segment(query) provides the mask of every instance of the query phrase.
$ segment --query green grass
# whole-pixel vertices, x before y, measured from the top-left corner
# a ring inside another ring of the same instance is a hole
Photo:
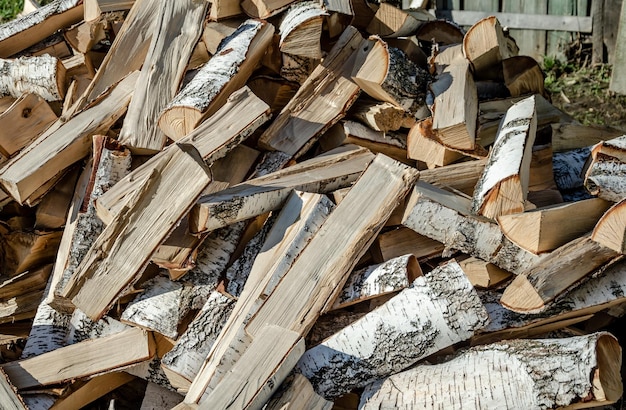
[[[4,23],[13,19],[16,15],[22,11],[24,3],[24,0],[0,0],[0,23]]]

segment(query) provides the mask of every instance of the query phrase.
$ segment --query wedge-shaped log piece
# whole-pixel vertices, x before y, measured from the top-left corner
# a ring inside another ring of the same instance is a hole
[[[65,394],[54,403],[54,410],[70,410],[84,407],[121,386],[132,381],[136,377],[124,372],[114,372],[95,377],[84,383],[75,383],[78,385],[70,387],[72,390],[67,394]]]
[[[353,80],[370,96],[380,101],[391,103],[414,115],[420,110],[420,116],[424,111],[427,86],[430,79],[430,74],[407,58],[405,53],[399,49],[390,46],[377,36],[371,36],[360,48],[356,58],[352,75]]]
[[[584,172],[585,166],[589,159],[591,153],[589,146],[577,149],[563,152],[554,153],[553,158],[553,168],[554,180],[557,187],[561,192],[584,187]]]
[[[532,147],[534,143],[537,125],[535,103],[534,97],[530,97],[512,106],[508,111],[501,123],[496,140],[490,154],[482,176],[476,186],[472,203],[472,211],[493,219],[501,215],[523,212],[528,190],[530,165],[532,157]]]
[[[41,268],[28,271],[0,282],[0,299],[9,299],[31,291],[44,289],[48,278],[52,270],[52,265],[48,265]]]
[[[605,211],[611,206],[610,202],[597,198],[585,200],[537,209],[531,211],[515,214],[499,216],[497,219],[502,231],[511,241],[524,249],[536,254],[551,251],[579,237],[592,230]]]
[[[243,86],[259,63],[271,43],[274,30],[272,25],[264,22],[253,20],[247,20],[239,26],[235,32],[221,42],[216,54],[203,66],[195,76],[164,108],[158,119],[159,128],[170,138],[177,141],[189,133],[205,119],[212,115],[225,104],[232,93]]]
[[[90,22],[99,20],[103,14],[118,11],[125,11],[130,9],[136,0],[83,0],[84,8],[84,19],[86,22]]]
[[[298,332],[285,329],[275,325],[269,325],[262,328],[240,359],[232,368],[217,388],[210,393],[200,404],[199,409],[204,409],[255,408],[261,408],[282,383],[305,350],[304,340]]]
[[[462,353],[448,362],[436,365],[421,365],[372,384],[364,390],[359,408],[366,409],[417,407],[426,409],[449,408],[460,406],[469,409],[491,408],[501,406],[505,403],[521,408],[545,408],[590,406],[613,403],[620,398],[623,390],[619,367],[621,360],[621,349],[615,337],[607,333],[596,333],[590,335],[560,339],[516,340],[476,347]],[[485,388],[491,393],[484,395]],[[450,392],[445,395],[438,392]]]
[[[420,234],[443,243],[447,249],[455,249],[492,263],[507,271],[517,274],[525,272],[538,261],[543,258],[527,251],[510,242],[503,234],[497,224],[485,218],[471,214],[470,208],[470,200],[435,187],[421,181],[416,184],[414,191],[408,201],[402,224]]]
[[[279,13],[287,9],[292,4],[296,2],[296,0],[241,0],[241,8],[248,16],[261,19],[266,19]]]
[[[304,2],[299,2],[290,7],[283,17],[279,28],[280,34],[280,41],[279,46],[281,52],[311,58],[322,58],[322,54],[320,44],[320,40],[324,16],[328,15],[318,1],[306,1]]]
[[[20,320],[33,318],[35,316],[39,303],[43,296],[44,291],[41,289],[39,290],[32,290],[10,298],[0,301],[0,324],[7,323],[12,323]]]
[[[75,166],[46,194],[38,205],[35,215],[36,219],[35,228],[40,229],[56,229],[63,228],[66,223],[67,216],[72,200],[76,184],[81,172],[80,167]]]
[[[0,95],[9,95],[18,99],[24,93],[30,93],[35,94],[48,101],[53,101],[62,100],[65,95],[65,68],[59,59],[46,54],[41,56],[31,57],[22,57],[15,59],[0,59]]]
[[[251,303],[256,306],[253,315],[244,328],[235,327],[234,334],[246,332],[254,343],[266,325],[276,325],[293,331],[302,336],[308,332],[321,313],[330,307],[339,293],[350,271],[363,254],[394,209],[418,178],[417,170],[394,161],[383,155],[378,155],[359,179],[346,197],[331,214],[295,260],[289,255],[290,262],[281,268],[282,274],[278,277],[251,282],[262,291],[253,292]],[[186,404],[198,402],[206,391],[213,390],[225,376],[217,369],[228,347],[217,341],[216,345],[222,352],[211,352],[203,369],[192,384],[185,400]],[[235,354],[235,360],[228,361],[223,371],[228,371],[229,363],[240,363],[239,354]],[[277,361],[272,367],[280,372],[279,365]],[[246,351],[244,345],[238,352]],[[243,314],[250,312],[248,307]],[[352,227],[347,231],[346,226]]]
[[[448,146],[460,149],[471,150],[475,148],[478,108],[478,99],[477,92],[468,61],[463,58],[458,58],[445,68],[436,81],[431,84],[430,88],[434,95],[434,99],[432,127],[441,141]]]
[[[534,58],[527,56],[515,56],[502,61],[504,75],[504,79],[506,86],[512,97],[528,94],[545,94],[544,83],[544,74],[540,66]]]
[[[442,167],[454,162],[462,158],[463,154],[444,145],[439,137],[440,133],[434,131],[432,126],[434,118],[430,117],[420,121],[411,127],[407,137],[407,154],[409,158],[424,162],[430,167]]]
[[[0,58],[7,58],[47,38],[58,30],[69,26],[80,21],[83,17],[83,8],[81,0],[55,0],[40,8],[32,12],[0,26]]]
[[[445,246],[439,242],[418,234],[405,226],[401,226],[396,229],[385,232],[378,236],[372,246],[371,251],[375,262],[382,263],[409,253],[419,260],[418,261],[440,256]]]
[[[0,370],[0,395],[3,399],[2,401],[3,407],[7,410],[27,410],[28,408],[8,379],[6,374]]]
[[[135,363],[147,360],[154,355],[154,342],[151,335],[140,329],[130,328],[119,333],[104,337],[75,344],[32,358],[9,363],[2,367],[14,386],[21,390],[39,386],[43,386],[60,383],[82,377],[86,377],[114,370]]]
[[[187,212],[210,181],[209,172],[198,152],[192,146],[177,144],[167,149],[167,155],[162,156],[144,185],[136,191],[125,212],[120,213],[104,230],[90,249],[70,281],[63,290],[62,295],[72,300],[73,304],[94,320],[101,318],[127,287],[131,285],[138,279],[150,256]]]
[[[13,276],[50,263],[54,260],[56,253],[61,241],[62,233],[58,231],[45,232],[33,231],[35,232],[16,231],[5,234],[2,238],[4,243],[3,250],[3,256],[0,260],[0,268],[3,275]]]
[[[471,196],[474,190],[475,185],[482,174],[486,163],[486,159],[461,162],[457,164],[453,164],[442,167],[420,171],[420,180],[441,187],[449,187],[457,190],[467,195]]]
[[[394,5],[385,3],[381,3],[374,17],[366,28],[367,32],[374,35],[378,35],[382,37],[407,37],[413,35],[424,21],[436,20],[434,15],[423,9],[402,10]]]
[[[331,410],[333,406],[333,402],[326,400],[315,392],[311,384],[306,377],[301,374],[294,373],[285,380],[279,389],[267,404],[266,410],[279,410],[289,408],[307,410]]]
[[[237,16],[243,13],[240,6],[239,1],[219,0],[209,0],[210,5],[209,9],[208,16],[211,20],[217,21],[229,18],[235,16]]]
[[[201,36],[204,19],[208,5],[206,1],[194,0],[184,0],[175,2],[165,2],[159,13],[150,45],[130,104],[124,122],[119,138],[122,143],[136,153],[154,153],[162,150],[168,137],[157,127],[157,121],[162,111],[175,95],[183,78],[187,64],[196,43]]]
[[[157,384],[152,382],[148,382],[148,386],[146,388],[145,393],[140,410],[152,410],[160,407],[169,409],[173,409],[177,405],[181,403],[183,399],[181,395]]]
[[[626,183],[623,176],[626,171],[626,134],[608,141],[604,141],[595,145],[591,151],[591,160],[586,169],[584,184],[591,194],[596,195],[604,199],[615,202],[620,202],[626,195]]]
[[[130,100],[138,73],[133,73],[117,85],[95,105],[81,112],[71,119],[65,122],[59,120],[2,168],[0,172],[0,183],[15,200],[21,203],[29,197],[52,178],[74,163],[80,160],[89,152],[92,135],[105,133],[124,113]]]
[[[441,46],[446,46],[458,44],[463,42],[464,34],[464,30],[458,25],[452,21],[441,19],[426,21],[419,27],[415,34],[417,39],[423,42],[433,42],[433,41]]]
[[[404,110],[390,103],[359,99],[353,106],[349,114],[353,116],[359,121],[376,131],[380,131],[384,132],[391,131],[396,131],[403,127],[410,128],[413,122]]]
[[[263,134],[258,143],[266,149],[282,151],[296,157],[302,155],[328,129],[342,118],[358,96],[360,89],[350,78],[355,62],[356,52],[364,39],[354,27],[348,27],[344,32],[322,63],[318,65],[302,85],[298,91]]]
[[[350,146],[312,159],[287,168],[243,183],[215,194],[202,197],[192,211],[190,215],[190,230],[197,233],[212,230],[280,208],[292,190],[326,193],[347,186],[354,182],[373,159],[373,155],[368,150]]]
[[[490,16],[479,21],[470,28],[465,35],[463,41],[463,52],[467,59],[471,62],[475,72],[479,72],[499,63],[503,60],[517,55],[516,50],[511,50],[507,39],[504,34],[501,24],[495,16]]]
[[[511,276],[511,273],[504,270],[491,263],[487,262],[475,257],[471,256],[465,259],[459,260],[458,263],[472,285],[481,288],[488,288],[496,286],[506,280]]]
[[[568,289],[619,255],[618,253],[599,244],[586,235],[570,242],[553,251],[527,271],[517,276],[514,280],[506,289],[501,298],[501,303],[508,309],[522,313],[534,313],[544,311],[549,303]]]
[[[368,300],[399,291],[409,286],[417,277],[422,275],[422,271],[413,255],[406,255],[391,259],[383,263],[358,270],[352,273],[345,284],[340,294],[334,303],[331,309],[339,309],[357,303]]]
[[[626,230],[626,198],[609,208],[600,219],[593,230],[592,237],[593,240],[611,249],[622,254],[626,253],[626,242],[625,238]]]
[[[10,157],[30,143],[34,139],[44,132],[49,126],[57,120],[57,116],[48,104],[42,98],[35,94],[27,93],[18,98],[15,102],[0,115],[0,134],[0,154],[6,157]]]
[[[295,368],[309,379],[317,393],[330,400],[408,367],[425,357],[458,342],[468,339],[478,330],[486,325],[488,316],[478,296],[457,262],[451,262],[417,279],[407,288],[383,305],[306,352]]]

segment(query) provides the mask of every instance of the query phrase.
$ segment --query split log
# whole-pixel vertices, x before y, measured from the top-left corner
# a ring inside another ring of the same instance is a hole
[[[35,215],[36,219],[35,228],[40,229],[57,229],[62,228],[66,224],[66,220],[78,178],[81,170],[77,167],[72,170],[54,186],[50,192],[45,195],[37,207]]]
[[[28,93],[21,96],[8,108],[0,114],[0,124],[3,125],[0,129],[0,153],[6,157],[10,157],[23,148],[45,131],[49,126],[57,120],[57,117],[48,104],[40,97],[35,94]]]
[[[7,410],[27,410],[28,408],[21,397],[18,394],[15,388],[11,384],[6,375],[4,371],[0,371],[0,396],[2,397],[3,407]]]
[[[420,261],[441,256],[444,249],[444,245],[427,237],[418,234],[412,230],[403,226],[401,226],[396,229],[385,232],[379,235],[374,242],[371,249],[375,263],[382,263],[391,259],[407,254],[411,254]]]
[[[119,136],[120,142],[137,153],[153,153],[164,149],[167,137],[156,124],[161,112],[174,97],[183,78],[187,64],[195,45],[201,36],[204,19],[208,5],[206,1],[186,0],[174,2],[166,2],[158,16],[151,42],[136,85],[136,89],[131,101]]]
[[[381,3],[375,15],[367,27],[367,32],[374,35],[378,35],[382,37],[390,37],[394,38],[401,37],[407,37],[413,35],[423,22],[436,19],[434,16],[424,9],[408,9],[402,10],[394,5],[387,3]]]
[[[494,16],[490,16],[479,21],[470,28],[465,35],[463,41],[463,52],[466,58],[471,62],[474,72],[478,73],[494,65],[499,63],[503,60],[517,55],[517,50],[512,49],[505,35],[498,19]]]
[[[464,158],[462,153],[456,150],[451,149],[443,144],[436,131],[432,127],[434,118],[430,117],[416,123],[410,130],[407,137],[407,154],[409,158],[424,162],[430,167],[442,167]]]
[[[135,1],[133,0],[83,0],[84,8],[84,20],[87,22],[91,22],[99,20],[103,15],[105,13],[109,13],[119,11],[125,11],[131,9]]]
[[[271,41],[273,34],[273,25],[266,23],[247,19],[233,34],[222,41],[216,54],[199,71],[195,76],[163,109],[158,118],[158,124],[160,128],[167,136],[176,141],[188,134],[205,119],[212,115],[225,104],[232,93],[243,86],[259,63]]]
[[[220,44],[223,40],[232,35],[245,20],[242,18],[234,18],[218,22],[210,21],[205,24],[202,35],[202,39],[210,55],[214,55],[216,54]]]
[[[296,0],[241,0],[241,9],[250,17],[262,19],[266,19],[275,15],[287,9],[292,4],[296,2]]]
[[[127,77],[112,90],[96,105],[81,112],[71,119],[65,122],[59,120],[25,149],[23,150],[0,170],[0,183],[14,199],[21,203],[29,197],[53,177],[84,157],[89,151],[92,135],[105,133],[125,111],[130,99],[138,74],[138,72]]]
[[[361,398],[360,409],[370,409],[391,407],[417,406],[430,409],[455,407],[461,405],[465,408],[477,409],[500,406],[504,403],[514,403],[521,408],[550,408],[570,406],[592,406],[612,403],[620,398],[623,390],[618,364],[621,360],[621,349],[615,337],[607,333],[597,333],[586,336],[561,339],[517,340],[476,347],[462,353],[450,361],[437,365],[422,365],[374,383],[366,388]],[[482,385],[489,389],[491,395],[485,395]],[[452,394],[441,394],[437,392],[455,392]]]
[[[190,214],[190,228],[192,232],[197,233],[209,231],[277,209],[283,204],[293,189],[297,190],[322,193],[329,192],[347,186],[354,182],[372,160],[373,156],[369,151],[352,146],[344,149],[340,149],[270,174],[250,180],[216,194],[201,198]]]
[[[420,176],[420,180],[434,185],[440,187],[450,187],[463,193],[471,196],[474,190],[475,185],[482,174],[486,163],[486,159],[477,160],[462,162],[443,167],[425,170],[421,171]]]
[[[626,232],[626,227],[624,223],[624,206],[626,203],[626,197],[619,202],[615,204],[609,209],[604,214],[597,223],[593,231],[591,238],[602,245],[622,254],[626,253],[626,242],[624,237]]]
[[[0,324],[7,323],[12,323],[20,320],[33,318],[36,314],[38,306],[43,296],[44,291],[42,289],[30,291],[7,299],[0,300]]]
[[[318,59],[322,57],[320,42],[322,31],[323,18],[329,14],[322,7],[318,1],[309,1],[307,2],[298,2],[291,6],[284,15],[279,28],[280,34],[280,51],[289,54]]]
[[[585,186],[591,194],[610,201],[619,202],[626,196],[626,184],[624,184],[622,177],[626,171],[626,135],[596,144],[591,150],[591,160],[587,167],[585,174]]]
[[[282,151],[297,158],[309,149],[323,133],[342,118],[358,96],[360,89],[350,78],[355,62],[356,51],[364,40],[358,31],[352,27],[348,27],[324,60],[324,64],[319,64],[302,85],[296,94],[285,107],[259,139],[259,145],[265,149]]]
[[[52,265],[46,265],[46,266],[21,273],[13,277],[7,279],[0,282],[0,299],[9,299],[32,291],[43,290],[46,286],[49,277],[52,270]]]
[[[561,192],[583,187],[584,183],[584,171],[585,165],[590,156],[590,147],[584,147],[568,151],[554,153],[553,158],[553,171],[555,183],[557,187]]]
[[[517,276],[502,295],[501,302],[507,309],[522,313],[542,312],[550,302],[571,287],[616,257],[618,253],[595,242],[587,235],[572,241],[549,254],[527,271]]]
[[[49,3],[28,14],[6,23],[0,26],[0,57],[5,58],[9,57],[43,40],[58,30],[78,22],[83,18],[83,7],[81,1],[77,0],[57,0]]]
[[[358,180],[346,198],[335,209],[294,262],[290,264],[281,280],[271,288],[252,317],[245,326],[245,332],[254,340],[266,325],[276,325],[302,335],[306,334],[322,312],[330,307],[347,278],[347,274],[365,251],[395,207],[418,177],[417,171],[379,154]],[[204,394],[219,384],[215,374],[215,360],[220,361],[222,354],[215,356],[210,354],[207,363],[192,384],[184,402],[193,403],[201,399]],[[347,224],[353,227],[347,238],[343,227]],[[277,372],[285,369],[275,367],[280,364],[277,360],[271,367]]]
[[[146,388],[144,398],[142,402],[140,410],[169,409],[173,408],[183,400],[183,396],[169,390],[155,383],[149,382]]]
[[[502,215],[523,212],[528,190],[529,178],[529,171],[536,131],[536,114],[534,97],[530,97],[512,106],[507,112],[498,131],[498,135],[489,156],[484,172],[476,186],[472,204],[472,211],[492,219]]]
[[[413,120],[408,116],[404,110],[390,103],[385,102],[381,102],[359,99],[353,106],[350,111],[350,115],[354,116],[357,120],[363,123],[375,131],[380,131],[384,132],[391,131],[397,131],[402,127],[411,128]]]
[[[451,21],[440,19],[424,22],[417,30],[415,34],[416,38],[422,42],[433,43],[443,46],[458,44],[463,42],[464,32],[460,26]]]
[[[51,410],[70,410],[84,407],[89,404],[130,381],[134,380],[134,376],[123,372],[115,372],[94,377],[84,384],[78,383],[73,383],[80,385],[75,387],[71,387],[72,391],[57,400]]]
[[[234,2],[227,0],[209,0],[210,5],[209,10],[208,17],[212,20],[218,21],[221,20],[242,14],[242,10],[240,6],[239,2]]]
[[[4,243],[3,257],[0,261],[0,271],[3,275],[12,276],[25,272],[31,269],[40,267],[53,262],[61,240],[62,233],[58,231],[43,232],[37,231],[32,232],[18,231],[13,231],[3,235]]]
[[[554,179],[553,162],[552,164],[553,151],[550,143],[541,145],[536,142],[542,137],[541,135],[545,129],[537,132],[536,141],[532,148],[532,152],[530,164],[528,186],[529,194],[532,192],[557,189]]]
[[[120,333],[68,346],[31,358],[5,364],[2,368],[8,376],[14,386],[21,390],[38,386],[44,386],[59,383],[77,378],[89,376],[105,372],[145,360],[153,356],[154,352],[154,342],[151,336],[144,330],[130,328]]]
[[[528,94],[536,94],[545,95],[544,80],[544,74],[542,69],[534,58],[527,56],[515,56],[503,60],[502,64],[505,84],[512,97]]]
[[[408,59],[403,51],[390,46],[377,36],[372,36],[359,48],[351,78],[369,95],[377,100],[391,103],[414,115],[421,117],[426,116],[425,102],[427,88],[430,77],[428,72]]]
[[[554,152],[560,152],[583,148],[624,135],[624,131],[607,126],[588,126],[572,123],[551,123],[552,133],[552,145]]]
[[[309,379],[317,393],[329,400],[406,368],[427,356],[470,337],[487,323],[488,315],[472,286],[457,263],[451,262],[414,281],[411,286],[403,291],[383,305],[306,352],[295,368]]]
[[[481,288],[489,288],[494,287],[505,281],[511,276],[511,273],[504,270],[491,263],[482,260],[471,256],[465,259],[458,260],[459,265],[473,286]]]
[[[62,100],[65,95],[65,68],[58,58],[47,55],[33,57],[22,57],[15,59],[0,59],[0,95],[9,95],[15,98],[19,98],[25,93],[30,93],[35,94],[48,101],[53,101]]]
[[[517,274],[525,272],[542,258],[518,247],[507,239],[496,224],[485,218],[473,215],[470,210],[470,200],[419,181],[407,204],[406,210],[402,224],[420,234],[443,243],[447,250],[455,249],[492,263],[507,271]]]
[[[407,287],[418,277],[422,275],[422,272],[418,262],[413,255],[406,255],[391,259],[383,263],[365,268],[359,270],[351,273],[341,292],[330,309],[334,310],[340,309],[351,305],[382,296],[398,292]]]
[[[536,254],[551,251],[571,241],[592,230],[605,211],[610,207],[610,203],[599,198],[594,198],[556,206],[551,206],[517,214],[498,216],[497,221],[507,238],[522,248]]]
[[[327,401],[316,393],[308,379],[300,374],[296,373],[288,376],[279,389],[268,402],[265,408],[268,410],[279,410],[289,408],[307,410],[331,410],[333,406],[333,402]]]
[[[320,59],[314,59],[292,55],[285,53],[281,53],[281,61],[279,73],[281,77],[288,81],[299,84],[300,86],[305,84],[310,76],[316,68],[320,65],[321,61]]]
[[[134,195],[128,206],[127,211],[122,213],[104,229],[79,266],[76,273],[64,288],[62,295],[72,300],[73,304],[95,320],[100,319],[127,287],[135,282],[153,252],[185,214],[209,182],[208,170],[198,152],[192,146],[176,144],[167,149],[168,154],[162,157],[145,183]],[[180,180],[186,180],[185,186],[181,186]],[[105,254],[105,258],[98,256]]]

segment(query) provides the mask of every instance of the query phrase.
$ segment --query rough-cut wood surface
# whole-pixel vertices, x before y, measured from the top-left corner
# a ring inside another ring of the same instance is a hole
[[[273,16],[287,9],[291,4],[296,2],[296,0],[241,0],[241,9],[248,15],[252,17],[263,19]]]
[[[27,410],[28,408],[21,397],[17,393],[15,389],[10,383],[5,373],[0,370],[0,397],[2,397],[2,405],[5,410]]]
[[[45,55],[33,57],[22,57],[15,59],[0,59],[0,95],[8,95],[18,98],[24,93],[32,93],[37,95],[48,101],[53,101],[62,100],[65,95],[65,68],[58,58],[45,54]]]
[[[299,2],[290,7],[284,15],[279,28],[280,34],[280,40],[279,45],[281,52],[312,58],[322,58],[322,51],[320,47],[320,39],[322,32],[322,25],[324,18],[327,14],[318,1],[306,1],[304,2]]]
[[[491,263],[487,262],[475,257],[471,256],[464,259],[458,259],[458,263],[472,285],[478,288],[488,288],[495,287],[511,277],[511,273],[504,270]]]
[[[623,177],[626,170],[626,135],[596,144],[591,150],[591,161],[585,173],[585,186],[591,194],[596,195],[604,199],[615,202],[621,201],[626,195],[626,184]]]
[[[283,383],[278,390],[267,403],[266,410],[280,410],[288,408],[307,410],[331,410],[333,406],[333,402],[327,401],[316,393],[307,378],[300,374],[294,373],[289,376]]]
[[[504,342],[473,348],[444,363],[437,365],[422,365],[374,383],[367,387],[362,395],[359,409],[368,409],[417,407],[426,409],[449,408],[479,409],[500,407],[533,408],[552,408],[572,405],[576,406],[582,401],[587,405],[611,404],[620,397],[623,389],[618,365],[621,361],[621,349],[616,339],[608,333],[597,333],[586,336],[560,339],[518,340]]]
[[[593,230],[591,238],[595,241],[622,254],[626,253],[626,243],[625,236],[626,232],[625,217],[625,210],[626,198],[610,207],[600,219]]]
[[[142,69],[120,133],[120,141],[130,149],[139,153],[152,153],[162,150],[165,145],[167,137],[157,126],[157,121],[161,112],[176,94],[183,77],[194,46],[202,34],[202,26],[208,5],[206,1],[198,0],[181,0],[174,2],[166,1],[160,11]]]
[[[466,58],[471,62],[475,72],[479,72],[501,62],[504,59],[514,56],[517,50],[511,50],[503,32],[502,26],[495,16],[490,16],[479,21],[470,28],[464,37],[463,42],[463,52]]]
[[[83,0],[84,8],[84,20],[87,22],[96,21],[105,13],[111,13],[109,12],[128,10],[132,7],[136,0]]]
[[[306,352],[295,368],[309,379],[318,393],[329,400],[406,368],[421,359],[453,344],[469,338],[479,329],[486,325],[488,316],[473,287],[456,262],[451,262],[417,279],[406,289],[383,305]]]

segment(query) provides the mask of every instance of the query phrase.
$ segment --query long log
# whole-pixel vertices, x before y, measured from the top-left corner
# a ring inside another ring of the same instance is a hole
[[[469,338],[478,330],[486,325],[488,316],[479,298],[458,263],[451,262],[417,279],[406,289],[383,305],[306,352],[295,368],[309,379],[317,393],[330,400],[408,367],[425,357],[451,345]]]
[[[417,407],[428,409],[462,407],[466,409],[477,409],[510,406],[522,408],[551,408],[571,406],[575,408],[612,403],[621,397],[623,388],[619,368],[621,360],[621,349],[616,338],[608,333],[597,333],[586,336],[560,339],[516,340],[478,347],[462,353],[450,361],[437,365],[422,365],[374,383],[366,388],[361,398],[359,409],[375,409],[391,407]],[[488,395],[484,395],[484,389],[490,391]]]
[[[0,59],[0,95],[8,95],[18,98],[24,93],[32,93],[37,95],[48,101],[53,101],[62,100],[65,95],[65,68],[59,59],[46,54],[47,55],[32,57],[22,57],[15,59]]]

